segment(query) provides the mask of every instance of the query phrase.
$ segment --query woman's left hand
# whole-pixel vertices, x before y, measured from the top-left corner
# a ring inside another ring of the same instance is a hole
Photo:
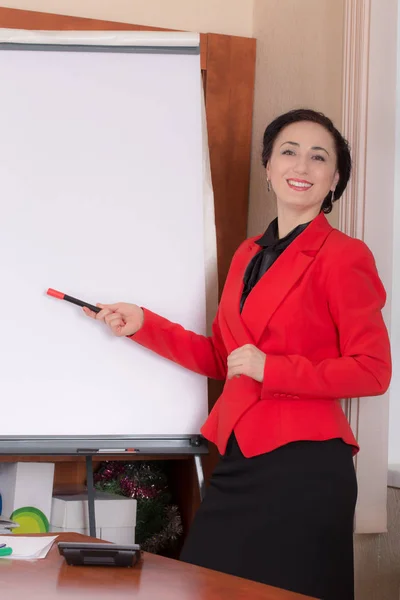
[[[245,375],[261,383],[264,378],[264,370],[266,358],[266,354],[261,351],[255,346],[250,344],[247,344],[233,351],[228,357],[227,362],[228,370],[227,377],[230,379],[236,376]]]

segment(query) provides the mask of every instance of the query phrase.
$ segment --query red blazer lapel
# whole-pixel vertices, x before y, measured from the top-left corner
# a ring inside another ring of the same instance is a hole
[[[250,293],[245,303],[242,313],[239,317],[242,326],[251,335],[253,342],[248,342],[257,345],[272,316],[290,291],[303,275],[313,262],[316,255],[328,236],[333,230],[326,219],[325,215],[321,213],[310,224],[289,246],[262,277]],[[251,249],[240,263],[240,269],[236,270],[240,280],[236,281],[236,288],[233,294],[236,302],[239,295],[239,301],[243,287],[242,283],[244,272],[248,263],[247,257],[252,257],[257,250]],[[252,245],[259,249],[254,240]]]
[[[234,257],[225,284],[220,304],[220,317],[224,322],[224,331],[229,330],[232,337],[232,347],[227,347],[228,353],[246,344],[254,344],[254,340],[251,332],[244,323],[240,313],[240,303],[243,286],[243,277],[248,264],[253,257],[261,248],[251,240],[246,240],[239,248]],[[226,336],[224,336],[225,345],[228,345]]]

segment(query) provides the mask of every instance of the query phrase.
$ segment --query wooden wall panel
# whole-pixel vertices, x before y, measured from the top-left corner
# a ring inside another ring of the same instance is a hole
[[[232,256],[240,243],[246,238],[247,232],[248,206],[253,100],[254,92],[256,40],[252,39],[208,34],[206,106],[212,177],[215,199],[215,211],[218,251],[218,271],[220,293],[224,284]]]

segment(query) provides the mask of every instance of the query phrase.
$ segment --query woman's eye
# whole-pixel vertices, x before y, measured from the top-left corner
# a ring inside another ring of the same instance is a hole
[[[325,157],[321,155],[314,155],[311,157],[313,160],[325,162]],[[294,151],[290,149],[285,149],[287,150],[282,151],[282,155],[294,156],[295,154],[295,152]]]

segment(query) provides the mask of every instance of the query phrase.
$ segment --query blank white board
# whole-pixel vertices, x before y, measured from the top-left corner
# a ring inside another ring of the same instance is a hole
[[[140,304],[199,333],[205,333],[205,266],[202,155],[203,151],[200,55],[38,50],[28,47],[24,50],[0,49],[0,201],[1,205],[0,236],[1,307],[0,316],[0,394],[4,419],[0,418],[0,436],[95,436],[188,435],[197,433],[207,414],[206,380],[152,353],[129,340],[112,337],[106,327],[85,317],[78,307],[46,296],[48,286],[92,303],[124,301]]]

